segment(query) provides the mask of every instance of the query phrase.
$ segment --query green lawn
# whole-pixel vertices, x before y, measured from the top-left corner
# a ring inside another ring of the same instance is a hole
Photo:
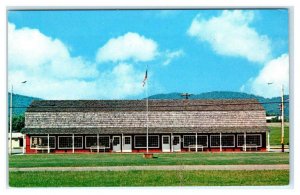
[[[153,155],[157,158],[149,159],[144,159],[142,154],[92,154],[45,154],[23,155],[18,155],[10,156],[9,161],[9,167],[70,167],[105,166],[124,166],[163,165],[214,165],[247,164],[289,164],[289,153],[267,153],[263,152],[253,153],[206,153],[171,153],[165,154],[161,153]]]
[[[271,147],[273,146],[277,146],[281,145],[281,127],[270,127],[271,131],[270,132],[270,143]],[[284,132],[284,143],[288,145],[289,145],[289,127],[285,127]]]
[[[272,170],[270,171],[108,171],[104,172],[100,171],[93,171],[73,172],[69,171],[61,172],[57,171],[53,172],[9,172],[9,185],[13,187],[74,187],[115,186],[250,186],[289,185],[289,170]],[[244,153],[218,153],[202,152],[196,153],[160,153],[153,155],[157,158],[149,159],[144,159],[142,154],[114,154],[110,153],[90,154],[44,154],[22,155],[14,155],[9,157],[9,168],[34,167],[78,167],[101,166],[129,166],[158,165],[229,165],[252,164],[289,164],[289,153],[272,153],[260,152],[254,153],[250,152]],[[271,146],[280,145],[280,141],[281,131],[280,127],[271,127],[270,142]],[[288,143],[289,132],[289,128],[285,127],[285,143]]]
[[[289,172],[286,170],[275,170],[271,171],[124,171],[115,171],[103,172],[99,171],[93,172],[9,172],[9,185],[12,187],[81,187],[110,186],[243,186],[288,185],[289,183]]]

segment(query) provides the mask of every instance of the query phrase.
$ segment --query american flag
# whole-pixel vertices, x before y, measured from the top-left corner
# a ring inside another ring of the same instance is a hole
[[[145,76],[143,82],[143,88],[145,84],[147,79],[147,71],[146,69]]]

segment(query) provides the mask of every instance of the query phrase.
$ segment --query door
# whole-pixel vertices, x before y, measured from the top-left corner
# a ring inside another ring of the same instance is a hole
[[[113,152],[121,152],[121,145],[120,140],[121,142],[121,136],[113,136]]]
[[[170,152],[170,136],[168,135],[163,135],[162,138],[162,152]]]
[[[123,136],[123,140],[122,144],[123,142],[122,148],[122,152],[132,152],[132,145],[131,136]]]
[[[173,151],[176,152],[180,152],[181,150],[181,142],[180,135],[177,135],[173,136]]]

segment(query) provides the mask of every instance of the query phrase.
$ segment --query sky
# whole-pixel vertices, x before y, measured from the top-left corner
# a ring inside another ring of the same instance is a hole
[[[213,91],[232,91],[249,93],[265,97],[281,96],[281,84],[285,89],[285,94],[289,94],[289,24],[288,9],[270,9],[248,10],[243,10],[78,10],[69,11],[65,10],[55,11],[8,11],[8,82],[9,90],[12,84],[15,93],[47,99],[140,99],[146,97],[146,88],[142,84],[148,66],[148,95],[176,92],[186,92],[194,94]]]

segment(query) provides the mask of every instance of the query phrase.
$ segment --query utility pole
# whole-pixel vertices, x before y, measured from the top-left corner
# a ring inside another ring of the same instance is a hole
[[[10,102],[10,134],[9,132],[10,136],[9,136],[10,138],[9,143],[10,147],[9,150],[9,154],[12,155],[12,121],[13,109],[12,111],[13,107],[13,83],[11,86]],[[20,82],[24,84],[28,81],[22,81],[24,82]],[[23,138],[23,144],[25,144],[25,140]]]
[[[281,140],[282,152],[284,152],[284,86],[282,83],[281,90],[281,103],[280,107],[281,111]],[[269,82],[266,84],[270,85],[274,83],[273,82]]]
[[[281,104],[281,138],[282,152],[284,152],[284,86],[282,83],[282,89]]]
[[[12,102],[13,98],[13,84],[11,87],[10,106],[10,137],[9,135],[10,139],[10,145],[9,143],[10,147],[9,150],[9,154],[12,155],[12,109],[13,103],[12,105],[13,101]]]
[[[191,96],[193,94],[186,93],[182,93],[181,96],[184,97],[186,98],[184,99],[188,99],[190,95]]]

